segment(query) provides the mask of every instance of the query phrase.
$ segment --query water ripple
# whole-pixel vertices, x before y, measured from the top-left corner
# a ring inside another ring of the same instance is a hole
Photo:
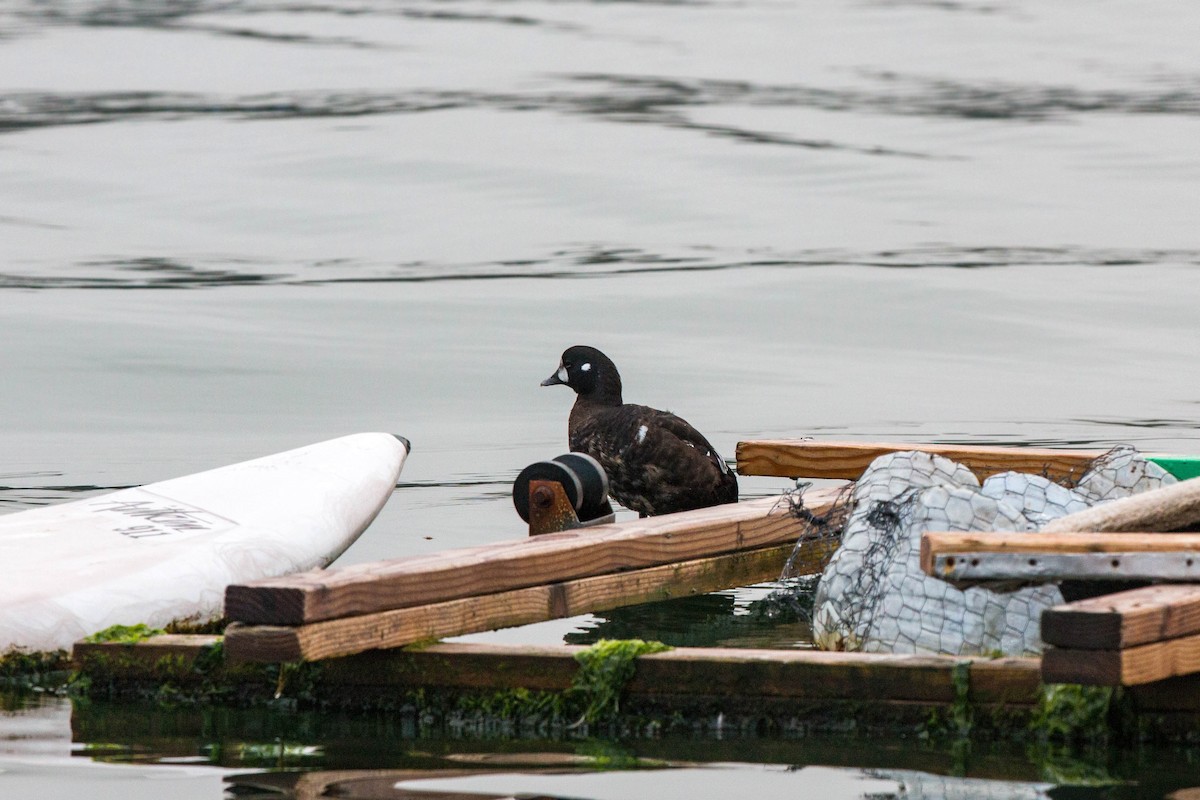
[[[135,257],[83,262],[56,270],[42,263],[27,273],[11,267],[0,273],[0,289],[41,290],[64,289],[102,289],[147,290],[213,288],[236,286],[321,285],[361,283],[402,283],[520,279],[576,279],[659,273],[836,267],[867,267],[897,269],[943,268],[976,269],[1033,266],[1134,267],[1148,265],[1200,266],[1200,250],[1151,250],[1088,248],[928,247],[868,252],[828,249],[787,252],[759,249],[732,252],[704,246],[673,253],[655,253],[642,248],[590,243],[561,249],[542,257],[481,263],[377,262],[353,259],[332,259],[304,263],[233,259],[189,262],[178,258]]]
[[[26,28],[49,25],[87,27],[137,28],[200,32],[220,35],[241,36],[282,43],[372,47],[379,46],[362,39],[295,34],[280,34],[246,26],[229,26],[195,22],[190,18],[215,16],[250,18],[267,15],[393,18],[461,22],[479,22],[512,25],[539,25],[562,30],[579,30],[579,26],[522,15],[448,10],[446,1],[422,8],[419,3],[399,4],[390,0],[339,3],[263,2],[246,3],[233,0],[109,0],[105,2],[43,2],[29,2],[7,12],[8,17]],[[654,5],[711,5],[707,0],[616,0]],[[2,24],[6,11],[0,11],[0,31],[12,32],[15,23]]]
[[[805,139],[736,126],[701,123],[688,118],[688,109],[725,106],[817,109],[822,111],[883,113],[893,115],[1039,121],[1089,113],[1200,116],[1200,78],[1180,77],[1138,90],[1091,91],[1073,87],[986,83],[975,84],[939,79],[905,78],[891,74],[874,76],[887,90],[758,85],[747,82],[597,74],[559,75],[563,89],[537,92],[496,92],[414,89],[391,92],[313,91],[230,96],[177,92],[16,92],[0,95],[0,132],[51,126],[89,124],[147,118],[175,120],[210,117],[263,120],[423,113],[462,108],[491,108],[507,111],[540,111],[600,117],[610,121],[655,124],[750,142],[824,149],[837,148],[877,155],[931,157],[924,153],[877,147],[857,147],[826,140]]]

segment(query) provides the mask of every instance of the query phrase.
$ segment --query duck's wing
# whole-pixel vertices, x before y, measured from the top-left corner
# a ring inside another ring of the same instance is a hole
[[[624,506],[644,514],[655,514],[735,501],[737,497],[736,477],[707,440],[681,417],[649,407],[628,404],[595,411],[578,418],[570,431],[571,449],[588,453],[597,459],[609,475],[611,495]]]
[[[646,417],[650,424],[647,427],[647,438],[653,429],[663,441],[657,446],[670,448],[674,452],[682,454],[686,452],[677,448],[684,446],[693,450],[705,463],[715,467],[719,475],[730,475],[731,471],[722,457],[704,436],[684,419],[670,412],[643,407],[647,413]]]

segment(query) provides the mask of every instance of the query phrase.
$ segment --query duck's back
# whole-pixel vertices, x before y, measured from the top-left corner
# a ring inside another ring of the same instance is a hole
[[[598,406],[579,402],[572,411],[569,427],[569,443],[572,450],[588,453],[597,459],[609,475],[611,495],[622,505],[643,515],[653,515],[687,510],[737,501],[737,478],[705,437],[683,419],[673,414],[640,405]]]

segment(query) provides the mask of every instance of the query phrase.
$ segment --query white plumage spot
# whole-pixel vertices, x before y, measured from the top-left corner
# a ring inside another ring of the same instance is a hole
[[[557,374],[558,379],[564,383],[569,382],[569,378],[568,373],[565,367],[560,367]]]
[[[581,365],[580,370],[584,372],[590,371],[591,367],[593,366],[589,363],[583,363],[585,364]]]
[[[636,440],[638,444],[644,442],[646,436],[648,431],[648,426],[644,425],[641,425],[638,430],[636,436]]]

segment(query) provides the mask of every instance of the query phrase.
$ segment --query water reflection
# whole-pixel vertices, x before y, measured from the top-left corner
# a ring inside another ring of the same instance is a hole
[[[283,709],[178,708],[98,701],[75,704],[63,698],[0,693],[0,793],[52,779],[60,787],[96,779],[88,764],[122,765],[126,771],[104,772],[108,787],[117,790],[156,776],[164,780],[203,776],[203,772],[178,772],[178,764],[211,770],[238,794],[302,797],[401,798],[416,790],[443,793],[501,790],[557,797],[610,797],[617,786],[636,780],[636,795],[728,796],[704,793],[728,778],[754,786],[755,796],[807,796],[836,781],[892,781],[891,796],[954,799],[984,797],[1162,798],[1169,792],[1196,786],[1195,749],[1114,752],[979,742],[953,747],[914,738],[879,740],[841,736],[761,737],[750,731],[726,731],[723,739],[704,735],[603,742],[567,736],[557,739],[479,739],[475,729],[433,728],[409,712],[358,714],[300,712]],[[599,765],[626,771],[589,779]],[[687,794],[677,791],[693,777],[711,788],[692,785]],[[206,789],[190,796],[218,797]]]
[[[816,584],[785,593],[776,593],[773,583],[758,586],[596,612],[585,628],[569,632],[563,637],[567,644],[591,645],[602,639],[652,639],[675,647],[811,648],[811,594]]]

